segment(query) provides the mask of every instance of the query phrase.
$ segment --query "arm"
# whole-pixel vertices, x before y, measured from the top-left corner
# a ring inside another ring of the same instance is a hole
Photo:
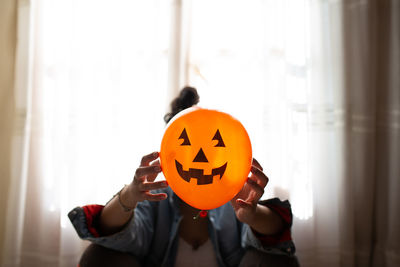
[[[251,175],[246,182],[242,189],[238,194],[231,202],[231,203],[234,208],[237,218],[242,222],[247,224],[258,233],[268,235],[273,235],[281,232],[284,228],[284,223],[282,219],[278,214],[268,207],[257,203],[264,193],[264,189],[268,182],[268,177],[263,173],[261,165],[254,158],[251,169]]]
[[[160,201],[166,199],[167,195],[165,193],[155,194],[150,193],[150,190],[154,190],[164,188],[169,185],[164,181],[153,182],[157,176],[162,171],[158,161],[154,161],[158,158],[158,152],[154,152],[143,157],[140,166],[136,171],[132,182],[126,186],[110,201],[107,204],[101,212],[99,223],[99,229],[102,235],[109,235],[119,231],[129,222],[133,215],[132,209],[133,211],[139,202],[146,200],[151,201]]]
[[[283,223],[283,228],[279,231],[275,233],[271,234],[259,233],[260,229],[256,230],[253,226],[248,225],[250,224],[243,224],[242,235],[242,247],[253,247],[259,250],[269,254],[284,254],[288,256],[294,255],[296,249],[291,236],[292,216],[291,207],[289,201],[282,201],[278,198],[274,198],[260,201],[259,200],[258,205],[267,207],[280,218]]]
[[[136,171],[135,176],[131,184],[125,187],[121,192],[120,199],[124,206],[129,207],[130,211],[126,211],[120,203],[117,196],[112,199],[105,207],[100,205],[90,205],[82,207],[77,207],[68,214],[70,220],[78,234],[81,238],[118,251],[128,252],[140,257],[145,256],[151,243],[153,232],[155,212],[154,208],[158,206],[149,201],[158,201],[167,197],[165,193],[157,194],[152,194],[147,190],[157,189],[166,187],[166,182],[153,182],[159,172],[156,167],[158,161],[154,162],[158,158],[158,153],[156,152],[143,157],[141,166]]]
[[[281,217],[268,207],[263,205],[257,204],[256,209],[254,213],[254,217],[246,223],[250,226],[250,227],[256,231],[261,234],[268,235],[273,235],[278,233],[282,231],[284,227],[284,225]]]

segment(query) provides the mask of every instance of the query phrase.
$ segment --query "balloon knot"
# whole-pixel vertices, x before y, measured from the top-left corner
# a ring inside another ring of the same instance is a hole
[[[204,218],[207,217],[208,213],[207,211],[203,210],[201,210],[197,215],[193,217],[194,220],[198,219],[200,216],[200,218]]]

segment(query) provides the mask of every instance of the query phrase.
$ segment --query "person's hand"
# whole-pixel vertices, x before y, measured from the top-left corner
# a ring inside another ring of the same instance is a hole
[[[263,169],[256,159],[253,158],[251,169],[251,174],[248,178],[246,182],[239,193],[230,201],[235,211],[237,217],[240,221],[248,224],[254,220],[256,214],[257,204],[259,200],[262,196],[264,192],[264,189],[268,182],[268,177],[263,173]]]
[[[136,170],[133,180],[123,191],[124,194],[121,194],[121,199],[125,205],[134,208],[137,203],[145,200],[152,201],[159,201],[163,200],[167,198],[167,194],[163,193],[154,194],[149,191],[154,190],[165,188],[168,187],[168,183],[165,181],[160,181],[154,182],[157,176],[161,171],[160,163],[157,159],[159,155],[158,151],[153,153],[143,156],[140,166]]]

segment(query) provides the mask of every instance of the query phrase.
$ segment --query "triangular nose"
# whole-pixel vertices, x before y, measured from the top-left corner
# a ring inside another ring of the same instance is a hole
[[[208,161],[201,147],[200,149],[193,161],[194,162],[208,162]]]

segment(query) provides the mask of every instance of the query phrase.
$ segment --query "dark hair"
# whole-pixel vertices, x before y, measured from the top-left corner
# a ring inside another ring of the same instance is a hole
[[[167,123],[178,113],[183,110],[188,108],[191,107],[199,102],[199,96],[196,89],[193,87],[185,86],[180,92],[179,96],[174,99],[171,103],[170,105],[171,109],[171,111],[164,116],[164,121]]]

